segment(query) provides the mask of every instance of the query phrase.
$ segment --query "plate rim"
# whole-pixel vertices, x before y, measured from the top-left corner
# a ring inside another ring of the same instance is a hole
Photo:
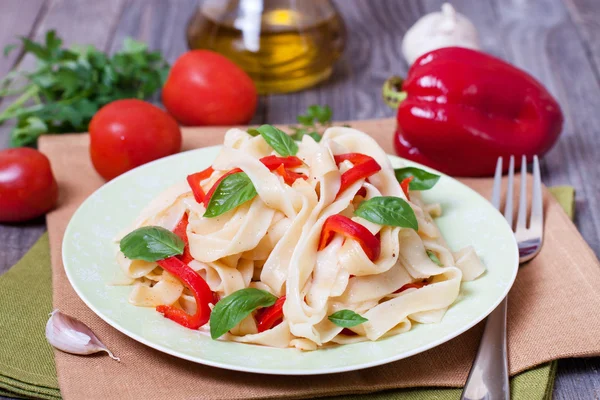
[[[513,256],[514,269],[509,282],[503,292],[485,312],[460,328],[438,339],[404,352],[370,362],[350,366],[308,369],[289,369],[285,370],[270,368],[240,366],[199,358],[151,341],[123,327],[95,307],[92,303],[74,282],[74,278],[67,267],[68,262],[65,250],[65,244],[74,226],[73,222],[89,200],[99,192],[141,169],[159,162],[177,157],[187,153],[222,148],[224,145],[213,145],[184,151],[146,163],[124,173],[99,187],[81,203],[71,217],[65,230],[61,244],[61,259],[63,263],[63,267],[69,283],[77,295],[92,312],[110,326],[125,335],[147,346],[163,353],[199,364],[235,371],[260,374],[288,376],[304,376],[332,374],[361,370],[387,364],[414,356],[439,346],[461,335],[488,317],[506,297],[513,286],[519,269],[519,258],[517,241],[513,233],[511,245]],[[432,172],[449,179],[488,203],[493,211],[501,216],[506,228],[512,233],[512,229],[500,212],[483,196],[465,184],[454,178],[435,169],[398,156],[386,153],[386,156],[400,160],[408,166],[414,166]]]

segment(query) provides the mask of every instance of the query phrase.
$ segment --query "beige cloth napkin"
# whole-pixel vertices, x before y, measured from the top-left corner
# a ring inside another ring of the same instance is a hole
[[[481,324],[447,343],[421,354],[388,365],[342,374],[304,377],[268,376],[230,371],[196,364],[164,354],[136,342],[107,325],[82,303],[74,292],[66,277],[61,260],[61,241],[66,227],[75,209],[104,182],[94,171],[88,155],[89,136],[85,135],[43,136],[39,147],[50,159],[61,190],[59,207],[47,216],[52,258],[54,306],[84,321],[123,360],[120,364],[104,356],[80,357],[57,352],[55,356],[61,392],[65,399],[195,399],[212,399],[301,398],[350,393],[361,393],[396,388],[433,386],[458,387],[464,384],[481,335]],[[594,254],[557,202],[546,195],[545,200],[546,225],[544,246],[539,256],[521,268],[509,298],[508,334],[510,373],[514,374],[553,359],[600,355],[600,266]],[[184,150],[222,143],[225,128],[194,128],[184,130]],[[352,126],[367,132],[377,139],[387,152],[393,153],[391,138],[394,127],[392,120],[350,122]],[[463,181],[486,197],[490,195],[492,179],[467,179]]]

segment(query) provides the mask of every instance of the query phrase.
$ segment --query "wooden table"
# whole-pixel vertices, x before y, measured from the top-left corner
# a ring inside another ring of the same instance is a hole
[[[577,192],[576,223],[589,244],[599,254],[600,247],[600,95],[600,0],[453,0],[453,5],[473,21],[479,29],[484,49],[523,68],[541,80],[560,101],[566,118],[563,134],[558,144],[543,160],[543,178],[547,185],[567,184],[575,187]],[[443,0],[338,0],[337,4],[348,26],[348,41],[344,57],[337,64],[333,78],[323,85],[296,94],[263,96],[253,123],[290,123],[311,103],[332,105],[335,118],[340,120],[390,117],[394,114],[380,100],[380,88],[384,80],[392,74],[404,75],[408,69],[399,49],[403,34],[421,14],[439,9]],[[171,63],[186,49],[183,27],[197,5],[196,0],[0,0],[0,49],[20,35],[40,39],[48,29],[56,29],[67,44],[92,44],[111,53],[119,49],[124,38],[129,36],[148,42],[151,48],[161,50]],[[600,358],[560,360],[554,399],[600,399]],[[25,225],[0,225],[0,273],[11,267],[29,248],[46,228],[42,219]],[[14,52],[0,63],[0,77],[13,68],[27,68],[33,61]],[[7,146],[9,126],[0,127],[0,148]]]

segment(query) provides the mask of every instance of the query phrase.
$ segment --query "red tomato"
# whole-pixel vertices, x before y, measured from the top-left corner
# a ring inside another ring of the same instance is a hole
[[[52,172],[49,160],[45,155],[38,151],[30,148],[14,148],[0,151],[0,222],[19,222],[29,220],[41,216],[50,210],[56,205],[58,197],[58,187]]]
[[[92,119],[89,126],[90,136],[90,153],[93,165],[98,173],[108,181],[125,172],[143,164],[180,151],[182,138],[180,129],[176,121],[168,114],[152,104],[136,99],[125,99],[115,101],[101,108]]]
[[[257,91],[250,77],[241,68],[225,57],[209,50],[192,50],[182,55],[172,67],[162,92],[162,100],[169,113],[184,125],[242,125],[248,123],[254,114],[257,104]]]

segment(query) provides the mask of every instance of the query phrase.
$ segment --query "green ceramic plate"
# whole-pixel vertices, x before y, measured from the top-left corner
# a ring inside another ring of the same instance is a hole
[[[206,168],[216,156],[220,147],[210,147],[182,153],[150,163],[129,172],[106,184],[89,197],[76,212],[68,225],[63,242],[63,261],[68,278],[78,295],[96,314],[113,327],[134,339],[158,350],[188,360],[212,366],[248,372],[291,375],[323,374],[361,369],[387,363],[414,355],[444,343],[469,329],[487,316],[507,294],[515,279],[518,267],[518,252],[513,234],[501,214],[494,209],[488,201],[466,186],[445,175],[434,188],[423,193],[426,201],[442,203],[444,215],[436,221],[453,250],[472,244],[489,270],[476,281],[463,283],[459,297],[439,324],[416,325],[409,332],[375,342],[366,342],[307,352],[212,340],[200,332],[187,329],[163,317],[152,308],[135,307],[127,302],[131,287],[108,285],[121,273],[114,257],[118,248],[112,238],[130,225],[142,208],[154,197],[168,186],[184,179],[187,174]],[[392,163],[398,166],[402,163],[399,158],[390,156]]]

